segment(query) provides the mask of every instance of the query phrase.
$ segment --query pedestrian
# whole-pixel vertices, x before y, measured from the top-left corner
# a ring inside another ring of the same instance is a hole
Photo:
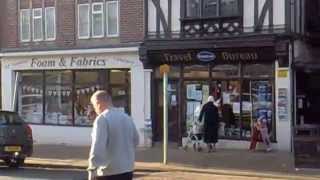
[[[271,145],[271,143],[268,131],[267,120],[264,116],[260,116],[257,121],[258,122],[258,126],[260,131],[262,140],[263,142],[266,146],[266,151],[269,152],[272,150]]]
[[[88,168],[89,180],[132,180],[134,167],[135,155],[135,150],[139,142],[139,136],[133,121],[126,113],[112,106],[112,100],[110,95],[105,91],[97,91],[92,96],[90,100],[97,115],[96,119],[94,120],[92,134],[92,142],[89,157],[89,166]]]
[[[250,151],[254,151],[256,150],[256,146],[258,141],[261,141],[262,137],[261,139],[261,134],[259,128],[260,130],[259,125],[257,121],[253,123],[252,131],[251,136],[250,148],[249,149]]]
[[[207,144],[208,150],[209,153],[215,151],[216,149],[216,143],[218,142],[218,138],[219,118],[218,109],[214,104],[214,98],[213,96],[209,96],[208,98],[208,102],[202,107],[198,121],[200,122],[204,121],[204,142]]]

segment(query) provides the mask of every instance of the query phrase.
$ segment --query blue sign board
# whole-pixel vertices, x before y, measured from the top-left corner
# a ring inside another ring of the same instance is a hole
[[[216,59],[216,55],[214,53],[207,51],[202,51],[198,53],[197,56],[198,59],[203,62],[210,62],[215,60]]]

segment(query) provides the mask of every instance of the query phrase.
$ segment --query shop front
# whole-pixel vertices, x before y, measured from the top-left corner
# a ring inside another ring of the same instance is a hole
[[[295,104],[294,139],[295,161],[296,168],[320,168],[320,122],[319,118],[320,114],[319,108],[320,102],[320,87],[319,83],[320,79],[319,52],[319,47],[311,45],[301,41],[295,41],[296,52],[294,65],[295,89],[294,87],[295,95]]]
[[[136,51],[120,51],[122,52],[100,53],[89,53],[71,54],[50,55],[50,53],[41,55],[32,55],[32,52],[26,56],[4,57],[2,60],[2,97],[4,97],[2,103],[4,109],[11,110],[15,109],[25,121],[31,124],[33,129],[35,142],[42,144],[59,144],[63,143],[71,145],[90,145],[90,140],[91,126],[96,115],[90,102],[90,98],[93,93],[98,90],[107,90],[112,96],[114,106],[127,113],[132,116],[140,132],[141,140],[141,145],[145,145],[144,136],[144,122],[147,116],[145,109],[144,102],[148,101],[144,94],[146,88],[151,80],[145,82],[145,76],[147,79],[150,72],[144,71],[142,63],[140,62]]]
[[[169,115],[168,123],[169,129],[169,141],[176,142],[180,145],[188,132],[191,131],[193,121],[198,119],[202,105],[207,102],[208,95],[214,96],[215,100],[215,104],[219,110],[219,122],[220,126],[218,131],[220,139],[218,146],[222,148],[248,148],[251,136],[252,126],[259,116],[263,116],[267,119],[269,132],[272,140],[277,148],[290,151],[291,147],[290,137],[289,104],[289,76],[285,77],[283,85],[286,86],[285,97],[287,101],[285,105],[285,120],[281,121],[278,115],[277,109],[278,105],[278,91],[281,86],[278,86],[278,78],[276,75],[279,69],[275,46],[263,46],[259,47],[202,48],[154,50],[147,51],[147,59],[144,63],[154,70],[152,85],[154,87],[152,99],[153,105],[153,141],[159,141],[162,139],[163,97],[162,79],[159,68],[161,64],[170,64],[168,91]]]

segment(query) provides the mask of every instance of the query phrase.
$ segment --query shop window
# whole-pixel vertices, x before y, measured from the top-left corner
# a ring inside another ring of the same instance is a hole
[[[209,77],[209,65],[193,65],[191,66],[185,66],[184,69],[184,77],[187,78],[204,78],[208,79]]]
[[[110,84],[117,84],[126,85],[128,82],[128,73],[127,71],[117,70],[111,70],[110,73]]]
[[[114,106],[130,114],[130,100],[131,96],[130,91],[130,74],[128,70],[64,70],[62,71],[49,71],[27,72],[21,72],[21,76],[19,84],[18,95],[18,110],[22,118],[29,123],[40,124],[76,126],[87,126],[91,125],[96,116],[96,115],[90,102],[90,98],[95,91],[100,90],[106,90],[111,93],[113,100]]]
[[[75,74],[75,96],[76,96],[75,100],[74,109],[75,125],[83,126],[92,125],[93,122],[96,116],[92,105],[91,104],[90,99],[93,93],[98,90],[105,90],[106,75],[107,71],[103,70],[99,70],[101,71],[76,71]]]
[[[274,76],[274,66],[270,64],[249,64],[247,65],[243,65],[243,77],[246,77],[251,78],[249,77],[256,78],[273,78]]]
[[[62,125],[71,125],[73,124],[72,115],[72,87],[70,83],[70,85],[62,84],[46,84],[45,109],[45,124]]]
[[[237,65],[217,65],[213,66],[213,67],[211,71],[213,79],[220,78],[230,78],[234,77],[238,78],[239,76],[239,66]]]
[[[271,81],[267,80],[244,80],[242,87],[242,125],[241,123],[242,129],[242,138],[251,138],[251,133],[252,127],[259,117],[264,117],[267,121],[269,132],[274,139],[275,133],[273,113],[273,90]]]
[[[112,97],[113,101],[113,105],[118,108],[128,113],[130,113],[130,75],[128,71],[126,70],[111,70],[109,76],[109,87]]]
[[[18,96],[18,111],[20,115],[23,120],[29,123],[41,124],[43,121],[43,73],[41,72],[24,72],[26,73],[22,73],[20,79],[19,83]]]
[[[228,81],[224,80],[225,81],[213,81],[211,85],[212,89],[210,93],[214,96],[215,100],[215,104],[218,108],[220,117],[219,129],[218,132],[220,137],[231,139],[239,139],[241,131],[240,112],[240,90],[241,88],[239,80],[233,80]]]
[[[54,83],[55,85],[55,83],[60,84],[71,84],[72,82],[73,77],[72,75],[72,71],[46,71],[46,83],[50,83],[50,84]]]

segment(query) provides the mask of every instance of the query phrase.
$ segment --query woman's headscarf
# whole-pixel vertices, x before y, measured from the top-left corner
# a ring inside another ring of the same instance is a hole
[[[214,102],[214,97],[213,96],[209,96],[207,102]]]

